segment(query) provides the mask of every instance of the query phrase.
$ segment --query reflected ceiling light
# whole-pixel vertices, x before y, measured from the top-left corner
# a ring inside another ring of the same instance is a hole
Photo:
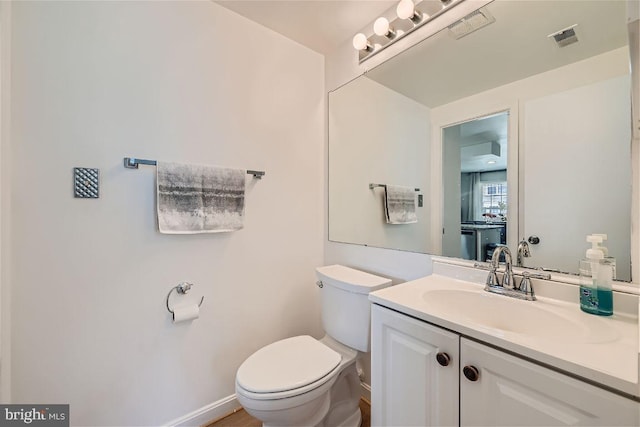
[[[352,42],[355,49],[361,51],[369,51],[374,50],[372,46],[369,42],[366,36],[362,33],[357,33],[353,38]]]
[[[388,19],[384,17],[380,17],[375,21],[373,26],[374,34],[368,37],[363,33],[356,34],[353,38],[353,46],[358,52],[359,64],[422,26],[436,17],[444,13],[465,0],[440,0],[443,8],[433,13],[433,0],[415,0],[415,5],[413,0],[400,0],[395,9],[397,15],[396,19]],[[385,13],[385,16],[392,16],[394,8]],[[432,11],[431,17],[427,12],[428,10]],[[411,23],[407,23],[408,19]]]
[[[391,38],[395,36],[395,31],[390,25],[389,21],[383,17],[379,17],[374,23],[374,33],[379,36],[384,36],[388,38]]]
[[[494,164],[498,163],[494,160],[491,160],[487,161],[487,164]]]
[[[418,23],[422,18],[422,14],[416,10],[414,5],[413,0],[401,0],[398,4],[396,10],[397,15],[401,19],[411,19],[414,23]]]

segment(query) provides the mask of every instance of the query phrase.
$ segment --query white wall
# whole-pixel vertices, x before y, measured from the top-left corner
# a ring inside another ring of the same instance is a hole
[[[4,195],[10,194],[10,172],[11,168],[10,143],[10,91],[11,85],[10,74],[11,2],[0,2],[0,9],[0,401],[4,402],[9,400],[10,394],[10,362],[10,342],[11,338],[10,317],[10,307],[11,301],[10,286],[3,286],[10,280],[10,227],[8,203],[9,198]]]
[[[522,236],[537,235],[541,244],[531,246],[531,264],[557,268],[563,271],[576,271],[578,261],[590,246],[584,238],[591,233],[607,233],[608,239],[604,244],[617,262],[617,279],[629,281],[630,277],[631,185],[630,143],[631,139],[629,94],[630,80],[628,74],[585,86],[527,101],[523,106],[524,116],[523,142],[524,190],[524,222],[520,227]]]
[[[398,248],[419,252],[430,252],[430,179],[429,164],[430,146],[429,109],[413,100],[363,76],[329,94],[329,136],[331,143],[329,147],[329,239],[333,241],[355,243],[384,248]],[[426,203],[421,207],[416,207],[417,223],[400,225],[386,224],[384,212],[384,188],[369,189],[369,183],[399,185],[420,189]]]
[[[313,268],[322,264],[324,123],[323,57],[211,2],[17,2],[13,5],[11,113],[12,168],[10,193],[12,275],[4,284],[12,290],[11,313],[12,402],[71,403],[71,425],[159,425],[233,394],[235,370],[250,353],[271,341],[297,334],[322,335]],[[266,170],[263,181],[249,179],[244,230],[214,235],[160,235],[155,228],[155,168],[124,169],[121,160],[126,156]],[[200,318],[192,323],[173,325],[164,304],[168,290],[184,279],[195,283],[191,297],[205,296]],[[72,198],[72,168],[76,166],[101,168],[101,197],[97,201]]]

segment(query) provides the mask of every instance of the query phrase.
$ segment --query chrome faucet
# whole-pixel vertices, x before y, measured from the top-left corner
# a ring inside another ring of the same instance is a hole
[[[510,251],[506,245],[498,245],[494,251],[489,265],[476,262],[473,267],[489,271],[484,290],[489,292],[496,293],[507,296],[530,301],[535,301],[536,299],[531,279],[539,279],[550,280],[552,276],[548,273],[544,273],[525,271],[514,273],[512,267],[512,256]],[[505,269],[501,284],[498,275],[498,271],[500,259],[504,253]],[[523,276],[521,282],[517,284],[513,275]]]
[[[527,241],[523,238],[519,243],[517,249],[517,255],[516,266],[518,267],[522,267],[523,265],[523,258],[530,257],[531,257],[531,255],[529,245]]]
[[[507,289],[514,289],[514,278],[512,268],[512,256],[509,248],[505,245],[498,245],[494,251],[492,256],[490,273],[487,279],[487,286],[501,286]],[[505,264],[505,272],[504,272],[502,284],[500,285],[496,273],[499,267],[500,257],[504,252]]]

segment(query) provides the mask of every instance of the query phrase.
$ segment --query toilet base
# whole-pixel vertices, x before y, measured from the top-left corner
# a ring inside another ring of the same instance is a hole
[[[263,427],[287,427],[311,426],[324,427],[322,421],[325,417],[323,416],[329,411],[330,403],[330,396],[328,392],[321,398],[297,408],[288,410],[286,420],[277,415],[272,420],[264,411],[261,415],[265,416],[262,418],[257,418],[263,421]]]
[[[322,423],[315,427],[360,427],[362,420],[362,415],[359,407],[354,411],[349,414],[343,414],[342,420],[337,421],[334,416],[334,420],[329,419],[329,417],[325,417]]]
[[[362,418],[359,405],[360,399],[360,383],[355,362],[355,359],[345,367],[338,375],[330,390],[321,397],[298,407],[287,409],[284,417],[282,412],[267,411],[261,411],[254,408],[244,407],[250,414],[263,422],[263,427],[307,426],[316,427],[360,427]]]
[[[360,427],[362,422],[362,417],[360,409],[359,409],[354,413],[350,416],[350,417],[346,419],[344,423],[339,426],[340,427]]]
[[[327,380],[324,384],[301,395],[286,398],[271,400],[255,399],[248,395],[236,384],[236,394],[239,402],[250,415],[262,421],[264,427],[306,426],[323,427],[360,427],[361,421],[360,403],[361,387],[356,365],[357,352],[335,341],[330,336],[325,336],[319,341],[341,354],[342,360],[340,364],[330,376],[336,376]]]
[[[359,427],[361,423],[360,401],[361,395],[361,384],[357,369],[356,360],[358,355],[357,351],[338,342],[326,334],[320,341],[329,347],[343,355],[343,364],[342,368],[330,390],[331,399],[331,403],[329,411],[323,420],[322,427],[331,427],[335,426],[346,427]]]

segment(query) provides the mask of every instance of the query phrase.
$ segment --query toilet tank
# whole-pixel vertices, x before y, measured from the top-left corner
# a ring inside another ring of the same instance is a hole
[[[392,280],[340,265],[332,265],[317,268],[316,272],[321,286],[322,321],[325,332],[334,339],[349,347],[364,352],[368,352],[370,348],[370,303],[368,299],[369,293],[390,286]]]

